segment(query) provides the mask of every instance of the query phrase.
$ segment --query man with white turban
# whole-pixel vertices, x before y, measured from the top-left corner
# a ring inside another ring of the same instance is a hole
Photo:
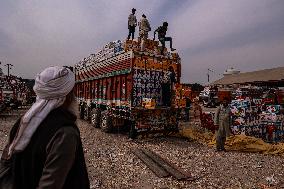
[[[13,188],[18,189],[66,189],[90,189],[89,182],[79,130],[75,123],[76,117],[70,109],[71,105],[74,101],[73,89],[75,84],[75,75],[69,68],[53,66],[46,69],[37,75],[35,82],[34,89],[37,96],[37,100],[21,119],[19,119],[10,132],[10,138],[1,158],[1,162],[9,162],[11,167],[13,179]]]

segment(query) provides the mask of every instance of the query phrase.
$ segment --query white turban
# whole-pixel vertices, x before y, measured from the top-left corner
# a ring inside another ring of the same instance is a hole
[[[74,87],[75,83],[75,76],[73,72],[67,68],[63,67],[54,66],[45,69],[45,70],[38,74],[35,80],[35,84],[33,88],[37,96],[36,102],[32,106],[26,113],[22,118],[17,134],[9,148],[9,156],[14,152],[23,151],[30,141],[33,135],[38,127],[51,111],[61,106],[65,101],[67,95],[71,92]]]

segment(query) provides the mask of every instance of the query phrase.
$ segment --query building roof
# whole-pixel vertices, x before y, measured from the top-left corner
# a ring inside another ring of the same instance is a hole
[[[223,85],[238,84],[249,83],[277,81],[284,81],[284,67],[277,67],[279,68],[267,69],[256,71],[243,73],[231,75],[227,75],[220,79],[210,84],[217,85]]]

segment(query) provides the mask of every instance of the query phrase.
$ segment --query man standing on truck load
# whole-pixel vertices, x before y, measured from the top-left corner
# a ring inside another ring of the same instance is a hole
[[[219,151],[225,151],[225,147],[226,137],[228,137],[231,133],[231,129],[230,127],[232,123],[231,116],[231,111],[229,105],[229,99],[226,97],[225,97],[222,102],[220,106],[217,109],[215,113],[214,122],[215,126],[217,126],[219,127],[217,132],[216,143],[216,150]]]
[[[135,14],[136,10],[134,7],[132,10],[132,14],[129,15],[128,20],[128,27],[129,33],[127,38],[129,41],[130,37],[131,35],[132,37],[132,41],[134,38],[135,28],[137,25],[137,20]]]
[[[139,23],[138,22],[139,28],[139,35],[141,39],[141,51],[144,51],[145,49],[145,42],[148,38],[148,32],[152,30],[151,29],[149,22],[144,14],[143,14],[141,19]]]
[[[177,50],[172,47],[172,38],[170,37],[166,37],[167,27],[168,29],[168,24],[167,22],[163,22],[163,25],[157,28],[154,32],[154,39],[152,40],[155,40],[155,36],[158,31],[158,38],[162,45],[161,55],[162,54],[163,56],[164,52],[165,44],[166,41],[170,41],[170,45],[171,51],[174,51]]]
[[[170,107],[171,105],[171,100],[173,95],[174,83],[176,83],[176,76],[174,70],[172,66],[170,66],[168,70],[164,75],[162,82],[162,98],[163,106],[166,106]]]
[[[73,89],[75,84],[75,75],[70,69],[62,67],[50,67],[38,74],[35,80],[34,90],[37,96],[37,100],[27,112],[16,123],[10,132],[9,141],[4,150],[1,159],[1,168],[10,168],[10,173],[9,186],[15,189],[68,189],[72,188],[77,189],[90,189],[89,182],[79,130],[75,122],[76,120],[75,112],[76,104],[74,97]],[[3,186],[4,182],[1,177],[0,182],[0,188],[8,188],[7,185]]]

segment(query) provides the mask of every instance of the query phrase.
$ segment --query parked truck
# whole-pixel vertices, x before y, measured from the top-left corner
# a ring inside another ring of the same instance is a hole
[[[96,54],[92,54],[75,65],[76,84],[75,89],[77,99],[79,103],[80,117],[86,120],[90,120],[95,127],[100,127],[103,132],[111,132],[114,128],[124,126],[129,127],[129,136],[134,139],[138,133],[156,131],[177,131],[179,114],[186,105],[186,100],[183,96],[172,93],[171,107],[166,107],[162,105],[162,83],[163,77],[168,71],[170,66],[174,70],[176,78],[176,86],[180,85],[181,69],[181,59],[177,53],[169,53],[166,49],[162,56],[157,41],[147,40],[145,45],[145,49],[142,53],[140,50],[140,40],[137,41],[128,40],[124,42],[118,41],[112,42],[108,44],[100,51]]]

